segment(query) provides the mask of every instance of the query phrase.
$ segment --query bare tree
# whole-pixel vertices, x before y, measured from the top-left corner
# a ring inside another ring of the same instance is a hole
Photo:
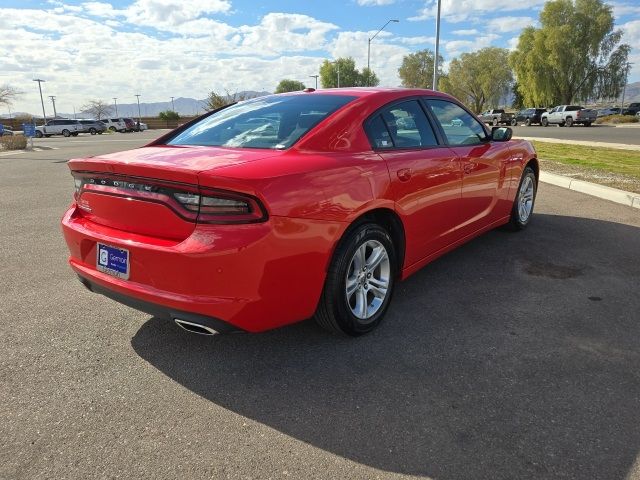
[[[98,99],[94,99],[88,101],[85,105],[81,106],[82,113],[87,113],[94,117],[95,119],[99,120],[104,117],[108,117],[111,113],[113,111],[113,107],[108,103],[104,101]]]
[[[229,90],[225,89],[225,95],[218,93],[214,91],[210,92],[207,98],[203,103],[204,108],[209,111],[216,110],[231,104],[246,100],[251,97],[244,93],[240,93],[236,92],[232,94]]]
[[[10,106],[18,95],[22,93],[15,88],[7,84],[0,86],[0,105],[6,105]]]

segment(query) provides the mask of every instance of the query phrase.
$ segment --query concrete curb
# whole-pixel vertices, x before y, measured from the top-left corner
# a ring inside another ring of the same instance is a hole
[[[530,141],[537,141],[545,143],[558,143],[572,145],[577,145],[595,147],[614,149],[621,150],[640,151],[640,145],[633,145],[616,143],[585,141],[562,139],[543,137],[514,136],[514,138],[522,139]]]
[[[540,181],[586,194],[621,204],[640,209],[640,194],[625,191],[563,176],[542,171],[540,174]]]

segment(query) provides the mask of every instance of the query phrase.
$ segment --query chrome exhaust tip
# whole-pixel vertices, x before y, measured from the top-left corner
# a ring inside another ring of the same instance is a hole
[[[174,322],[180,327],[188,332],[203,335],[207,335],[209,336],[218,334],[219,332],[209,327],[177,318],[173,318]]]

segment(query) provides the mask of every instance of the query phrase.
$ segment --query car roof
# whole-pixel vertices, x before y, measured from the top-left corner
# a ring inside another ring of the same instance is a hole
[[[337,88],[319,89],[311,91],[301,91],[284,93],[278,95],[307,95],[312,94],[335,95],[343,95],[352,96],[360,98],[366,97],[379,96],[400,97],[407,96],[422,96],[426,95],[433,96],[440,96],[444,98],[452,98],[444,93],[427,89],[396,87],[347,87],[345,88]]]

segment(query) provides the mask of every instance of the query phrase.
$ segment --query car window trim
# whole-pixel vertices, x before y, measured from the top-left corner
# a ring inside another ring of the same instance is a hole
[[[412,151],[428,150],[436,148],[441,148],[446,145],[439,131],[434,127],[433,122],[425,108],[421,100],[422,96],[418,95],[415,95],[393,100],[387,103],[377,109],[362,122],[362,126],[373,152],[382,151],[386,152],[393,151]],[[437,143],[437,145],[400,147],[396,146],[386,121],[381,115],[382,111],[399,104],[408,102],[412,100],[416,100],[426,117],[428,126],[431,128]],[[370,137],[368,131],[367,127],[370,122],[378,116],[380,116],[393,144],[393,147],[377,147]]]

